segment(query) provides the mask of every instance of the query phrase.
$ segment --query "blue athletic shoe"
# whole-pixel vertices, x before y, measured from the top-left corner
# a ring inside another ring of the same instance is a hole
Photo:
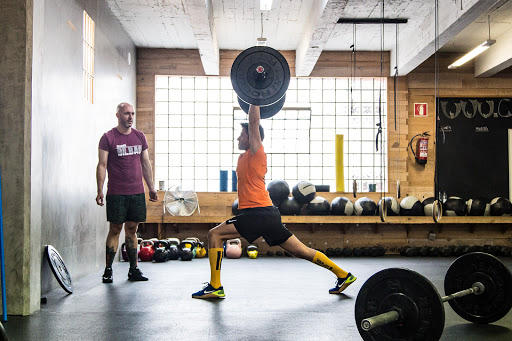
[[[218,288],[214,288],[210,283],[205,283],[205,285],[202,290],[192,294],[192,298],[208,299],[211,298],[224,298],[225,294],[222,285]]]
[[[347,277],[343,278],[338,278],[336,282],[336,286],[335,287],[330,289],[329,292],[331,294],[338,294],[345,290],[348,286],[354,282],[357,278],[350,273],[348,273]]]

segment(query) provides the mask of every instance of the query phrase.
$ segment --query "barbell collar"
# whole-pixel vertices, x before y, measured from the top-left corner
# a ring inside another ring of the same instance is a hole
[[[475,282],[472,286],[471,288],[457,292],[454,293],[446,296],[443,296],[441,299],[443,303],[451,300],[454,299],[466,296],[472,294],[478,295],[482,294],[485,290],[485,286],[480,282]]]
[[[400,318],[400,316],[399,312],[395,310],[391,310],[391,311],[371,317],[362,320],[361,322],[361,326],[363,330],[368,331],[378,327],[386,325],[392,323],[396,321]]]

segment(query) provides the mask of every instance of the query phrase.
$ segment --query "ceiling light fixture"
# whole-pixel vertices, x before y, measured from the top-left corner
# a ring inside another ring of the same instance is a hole
[[[262,37],[263,38],[257,38],[257,46],[266,46],[267,43],[267,39]]]
[[[266,46],[267,42],[267,39],[263,37],[263,13],[261,13],[261,37],[256,39],[258,40],[257,41],[256,46]]]
[[[263,11],[267,11],[271,10],[272,4],[272,0],[260,0],[260,10]]]
[[[447,69],[454,69],[464,64],[470,60],[474,58],[486,50],[496,42],[496,40],[492,40],[490,37],[490,15],[488,15],[489,38],[489,39],[485,41],[472,50],[462,57],[455,62],[449,65]]]

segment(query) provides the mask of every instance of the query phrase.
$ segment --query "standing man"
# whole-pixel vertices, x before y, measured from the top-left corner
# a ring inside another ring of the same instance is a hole
[[[119,236],[124,223],[125,229],[125,243],[130,265],[130,269],[128,273],[128,279],[132,281],[148,281],[137,266],[137,231],[138,223],[146,221],[146,206],[144,188],[142,176],[146,182],[149,192],[149,201],[158,201],[157,192],[154,187],[152,170],[147,151],[148,145],[145,135],[132,127],[135,113],[132,105],[125,103],[120,103],[117,107],[116,115],[118,119],[118,125],[103,135],[99,143],[99,160],[96,171],[97,185],[97,194],[96,201],[98,205],[103,206],[104,202],[103,187],[107,170],[109,176],[107,188],[106,202],[107,206],[107,220],[111,223],[106,241],[106,265],[103,277],[103,283],[113,283],[112,265],[119,243]]]
[[[277,245],[296,257],[308,260],[333,272],[337,276],[336,286],[328,291],[332,294],[339,294],[357,279],[354,276],[340,268],[322,253],[306,246],[281,223],[281,216],[279,210],[273,206],[268,192],[265,187],[265,175],[267,171],[267,160],[262,143],[264,136],[264,131],[260,124],[260,108],[252,105],[249,108],[249,123],[242,123],[242,130],[238,140],[238,147],[245,152],[239,156],[237,168],[238,190],[238,196],[240,213],[235,217],[225,221],[208,232],[208,240],[211,281],[201,290],[192,294],[192,298],[223,298],[225,294],[220,279],[221,263],[223,256],[223,242],[229,239],[244,237],[250,244],[262,235],[269,247]]]

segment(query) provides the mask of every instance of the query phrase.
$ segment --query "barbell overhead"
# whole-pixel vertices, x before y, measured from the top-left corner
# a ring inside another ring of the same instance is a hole
[[[260,107],[260,115],[261,119],[264,119],[269,118],[273,116],[279,112],[283,107],[285,102],[286,96],[287,95],[283,95],[283,96],[280,100],[273,104],[272,105]],[[248,113],[249,109],[249,104],[246,103],[238,97],[238,102],[242,110],[246,113]]]
[[[445,294],[450,295],[467,289],[473,287],[475,283],[480,283],[484,288],[483,292],[454,299],[448,301],[453,310],[460,316],[468,321],[476,323],[492,323],[502,318],[509,312],[512,307],[512,275],[509,269],[497,258],[489,254],[480,252],[476,252],[461,256],[454,261],[449,268],[446,274],[444,284]]]
[[[231,70],[231,81],[234,90],[242,101],[248,104],[258,105],[262,107],[274,104],[283,98],[290,82],[290,69],[288,63],[282,54],[276,50],[265,46],[255,46],[245,50],[238,55],[233,63]]]

